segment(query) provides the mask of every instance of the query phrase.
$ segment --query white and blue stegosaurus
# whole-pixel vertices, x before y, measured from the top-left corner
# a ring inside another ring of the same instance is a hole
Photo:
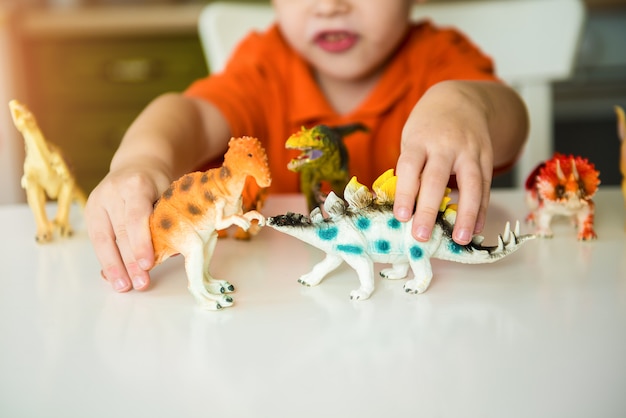
[[[431,258],[470,264],[477,264],[494,262],[517,250],[526,240],[533,239],[534,235],[519,235],[519,221],[513,232],[507,222],[503,235],[498,236],[498,246],[482,246],[483,237],[475,236],[469,245],[460,245],[454,242],[451,236],[456,217],[456,205],[451,204],[447,193],[442,202],[435,226],[430,240],[424,243],[416,241],[411,234],[412,221],[401,222],[394,218],[392,211],[396,182],[393,170],[388,170],[375,181],[372,187],[373,193],[353,177],[344,192],[345,202],[331,192],[324,203],[326,218],[318,207],[307,217],[301,214],[289,213],[268,218],[267,225],[279,231],[295,237],[326,252],[326,257],[298,280],[302,285],[313,286],[319,284],[327,274],[336,269],[344,261],[357,272],[360,283],[360,288],[350,293],[351,299],[368,299],[374,289],[374,263],[389,263],[392,267],[381,270],[380,275],[388,279],[402,279],[407,277],[410,266],[414,277],[405,283],[404,288],[407,293],[423,293],[428,287],[432,278]]]

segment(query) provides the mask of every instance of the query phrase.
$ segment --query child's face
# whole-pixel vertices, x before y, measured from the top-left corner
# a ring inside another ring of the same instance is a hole
[[[313,65],[319,76],[349,81],[357,80],[374,74],[383,66],[405,33],[409,22],[411,6],[420,0],[272,0],[280,27],[289,44]]]

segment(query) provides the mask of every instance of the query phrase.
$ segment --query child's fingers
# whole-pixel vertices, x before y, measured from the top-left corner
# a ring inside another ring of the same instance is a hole
[[[424,159],[421,155],[411,160],[405,156],[407,154],[402,154],[398,160],[396,168],[397,181],[394,202],[394,216],[399,220],[403,222],[410,220],[414,210],[418,191],[420,186],[420,177],[423,167]]]
[[[88,231],[95,253],[102,268],[101,275],[108,281],[114,289],[120,292],[128,291],[132,288],[132,284],[125,267],[117,244],[114,230],[104,209],[100,209],[88,211],[88,215],[93,218],[107,220],[100,223],[91,222],[88,226]]]
[[[483,176],[483,191],[481,203],[474,230],[474,234],[481,233],[485,225],[487,212],[489,204],[492,179],[493,175],[493,171],[490,163],[488,164],[484,164],[482,168]]]
[[[127,263],[127,269],[131,275],[134,288],[139,290],[147,287],[149,280],[148,270],[152,269],[154,262],[154,253],[149,225],[149,218],[152,211],[152,206],[147,199],[134,199],[126,201],[125,213],[126,230],[129,248],[128,252],[135,265],[129,266]],[[131,268],[135,274],[131,274]]]
[[[154,258],[146,215],[140,215],[141,210],[131,209],[132,216],[127,218],[125,206],[123,202],[108,208],[100,207],[93,208],[88,204],[87,215],[93,221],[88,224],[88,232],[97,257],[102,267],[102,275],[117,292],[125,292],[133,288],[140,290],[146,288],[150,281],[148,270],[152,265]],[[141,218],[145,219],[142,226]],[[136,249],[135,245],[140,245]],[[139,259],[135,254],[139,254]]]
[[[132,284],[132,287],[138,290],[141,290],[145,288],[149,285],[149,276],[148,272],[140,267],[134,256],[133,251],[128,234],[128,231],[124,229],[117,229],[116,231],[117,243],[127,274]]]
[[[455,224],[452,238],[456,243],[463,245],[468,244],[471,240],[475,230],[477,229],[477,221],[481,212],[484,220],[484,212],[487,208],[483,206],[486,200],[484,195],[488,196],[489,188],[480,166],[473,164],[466,164],[461,170],[457,171],[457,181],[459,192],[459,201]]]
[[[418,195],[416,210],[413,219],[412,233],[413,237],[419,241],[426,241],[430,239],[439,209],[450,175],[452,168],[452,164],[447,157],[443,156],[433,157],[429,158],[423,170],[421,183]]]
[[[142,268],[137,260],[144,264],[152,260],[153,256],[144,254],[151,251],[151,240],[146,244],[141,242],[141,237],[147,235],[149,240],[149,230],[146,232],[141,230],[147,228],[147,220],[142,221],[147,215],[142,215],[137,202],[142,199],[128,198],[120,200],[108,210],[108,214],[111,220],[115,241],[117,245],[118,254],[121,259],[123,266],[116,265],[116,268],[123,268],[126,274],[127,279],[135,289],[140,290],[146,288],[149,284],[149,275],[146,269]],[[148,251],[136,248],[137,243],[141,246],[145,247],[149,246]],[[114,283],[114,289],[119,290],[116,285]],[[119,262],[119,258],[113,261]],[[139,258],[135,255],[139,253]]]

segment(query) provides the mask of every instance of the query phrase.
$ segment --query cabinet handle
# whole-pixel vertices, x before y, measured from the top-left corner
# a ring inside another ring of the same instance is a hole
[[[124,59],[120,59],[107,62],[104,66],[104,78],[108,81],[116,83],[142,83],[158,77],[160,68],[158,61],[146,58],[128,58]]]

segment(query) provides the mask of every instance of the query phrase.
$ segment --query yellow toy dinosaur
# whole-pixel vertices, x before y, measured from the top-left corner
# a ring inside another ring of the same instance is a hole
[[[254,179],[259,187],[268,187],[272,181],[266,154],[258,139],[250,137],[231,138],[222,167],[186,174],[174,182],[156,203],[149,222],[155,255],[156,264],[163,262],[169,257],[181,253],[184,257],[189,291],[205,309],[215,310],[232,305],[233,299],[226,294],[233,291],[234,287],[227,281],[214,279],[209,272],[209,265],[218,237],[217,231],[236,225],[246,231],[254,219],[262,226],[266,219],[254,209],[244,213],[242,207],[242,193],[248,176]]]
[[[86,196],[77,184],[74,175],[70,170],[59,149],[51,143],[47,142],[40,129],[34,116],[26,106],[16,100],[11,100],[9,106],[14,124],[24,137],[25,147],[24,173],[20,185],[25,189],[28,203],[34,215],[37,227],[36,241],[41,243],[50,242],[53,238],[53,234],[56,228],[62,237],[72,236],[73,231],[69,222],[69,213],[72,202],[76,201],[84,207],[86,200]],[[57,200],[58,205],[56,217],[52,222],[48,220],[45,207],[47,199]]]

